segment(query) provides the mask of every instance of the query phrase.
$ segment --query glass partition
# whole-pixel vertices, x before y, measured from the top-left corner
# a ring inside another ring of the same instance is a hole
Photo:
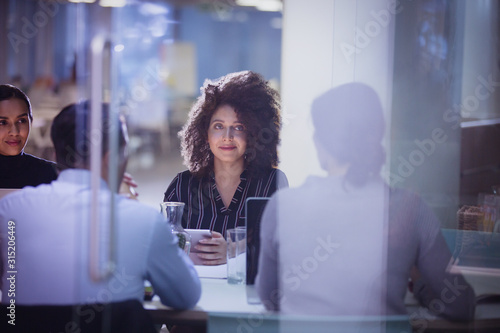
[[[26,152],[54,161],[49,129],[54,118],[65,105],[91,97],[93,111],[99,114],[101,102],[109,103],[111,120],[125,119],[128,127],[128,171],[139,185],[136,189],[116,178],[121,157],[117,128],[110,134],[110,187],[133,198],[157,209],[171,180],[184,169],[178,135],[205,80],[248,69],[261,73],[281,95],[282,120],[279,168],[286,174],[290,187],[273,198],[262,222],[261,254],[277,260],[263,263],[269,287],[285,316],[242,317],[238,314],[209,314],[208,330],[232,329],[251,330],[269,323],[271,331],[308,328],[347,328],[350,324],[371,325],[378,315],[388,315],[399,330],[406,330],[408,321],[417,330],[428,324],[428,318],[443,315],[450,320],[468,319],[470,303],[500,294],[496,278],[500,275],[500,177],[499,44],[500,27],[498,1],[390,0],[359,1],[339,0],[302,1],[284,0],[282,11],[264,11],[239,1],[124,1],[120,7],[105,7],[97,2],[8,0],[0,3],[0,21],[6,23],[0,37],[6,47],[0,50],[0,79],[22,87],[31,99],[34,118]],[[92,222],[103,222],[92,231],[94,247],[83,246],[85,260],[94,259],[91,267],[77,268],[71,278],[76,282],[93,271],[96,280],[107,279],[117,258],[112,235],[116,210],[112,203],[107,216],[99,216],[99,182],[101,177],[99,152],[94,152]],[[408,277],[417,280],[418,272],[433,286],[434,296],[426,300],[429,308],[422,308],[408,288]],[[105,287],[93,301],[106,301],[113,290]],[[374,331],[384,331],[393,322],[375,321]],[[86,220],[82,222],[73,239],[80,243]],[[304,315],[302,323],[287,317],[290,313]],[[479,317],[496,318],[479,306]],[[461,292],[467,282],[476,293]],[[459,292],[449,285],[450,281],[457,281]],[[97,122],[89,129],[102,132]],[[100,40],[100,50],[91,48]]]
[[[421,271],[427,284],[436,294],[428,308],[409,310],[412,319],[431,313],[450,318],[448,311],[461,313],[456,306],[467,312],[476,302],[471,287],[479,295],[500,293],[491,281],[498,281],[498,233],[492,229],[498,219],[496,197],[498,178],[498,144],[492,144],[498,133],[497,91],[494,87],[498,78],[498,44],[499,30],[495,0],[476,3],[464,1],[319,1],[314,8],[299,1],[288,0],[284,5],[282,89],[284,124],[282,132],[281,167],[289,178],[292,191],[278,193],[267,219],[271,220],[267,242],[262,243],[268,281],[278,275],[278,302],[285,313],[317,313],[328,314],[365,313],[371,309],[394,311],[396,304],[389,301],[381,306],[373,306],[375,285],[382,279],[381,288],[393,302],[405,295],[404,304],[409,311],[408,300],[416,300],[406,286],[409,277],[417,282],[414,267]],[[358,186],[349,180],[357,166],[358,177],[381,148],[373,142],[379,142],[386,156],[379,173],[388,192],[375,192],[374,178]],[[470,284],[469,294],[452,301],[443,296],[449,291],[443,281],[457,278]],[[328,241],[330,251],[322,257],[320,247]],[[361,303],[367,305],[363,309],[351,310]]]

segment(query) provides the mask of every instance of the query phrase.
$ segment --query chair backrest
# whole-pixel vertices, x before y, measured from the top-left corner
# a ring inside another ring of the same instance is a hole
[[[121,302],[102,304],[62,305],[15,305],[15,307],[5,304],[1,304],[0,316],[2,319],[0,322],[0,332],[58,332],[98,332],[143,333],[156,332],[152,319],[142,305],[138,300],[128,300]]]

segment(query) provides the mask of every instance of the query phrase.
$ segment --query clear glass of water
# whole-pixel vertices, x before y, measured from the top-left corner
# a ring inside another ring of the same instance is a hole
[[[227,279],[229,284],[245,284],[246,280],[246,231],[244,228],[228,229],[227,232]]]

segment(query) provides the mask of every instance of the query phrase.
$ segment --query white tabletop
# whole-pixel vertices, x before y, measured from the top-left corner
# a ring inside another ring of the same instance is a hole
[[[223,264],[223,265],[212,266],[200,265],[195,265],[195,269],[196,269],[200,278],[211,278],[226,279],[227,277],[227,264]]]
[[[248,304],[246,294],[246,284],[232,285],[227,282],[227,264],[215,266],[195,266],[201,281],[202,291],[201,297],[193,311],[216,312],[251,313],[260,313],[266,311],[263,305],[259,304]],[[162,304],[156,295],[151,302],[145,303],[145,308],[154,309],[169,309]]]
[[[215,314],[221,312],[223,317],[230,313],[235,315],[242,314],[259,314],[270,315],[261,304],[248,304],[246,296],[246,285],[231,285],[227,283],[227,279],[223,278],[226,265],[216,267],[203,266],[196,266],[202,285],[202,294],[200,300],[194,309],[186,311],[176,311],[162,305],[157,297],[151,302],[144,302],[145,308],[151,310],[150,314],[156,323],[166,323],[188,325],[206,326],[209,319],[209,313]],[[473,324],[480,328],[488,328],[500,326],[499,318],[500,304],[481,304],[476,307],[476,322]],[[435,318],[427,310],[425,319],[427,324],[431,327],[461,330],[465,328],[469,328],[468,323],[457,323]],[[485,278],[469,277],[469,281],[480,293],[498,290],[498,278],[485,281]],[[421,313],[419,310],[420,306],[411,293],[407,293],[405,300],[405,304],[409,313]]]
[[[266,311],[263,305],[259,304],[248,304],[246,296],[246,285],[234,285],[228,284],[226,279],[221,279],[201,278],[202,290],[202,296],[196,307],[207,312],[229,312],[252,313],[258,313]]]

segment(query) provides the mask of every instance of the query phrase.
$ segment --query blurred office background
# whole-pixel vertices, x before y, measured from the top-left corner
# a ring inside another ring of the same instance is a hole
[[[354,80],[369,84],[378,92],[385,111],[387,164],[382,175],[391,185],[417,191],[435,211],[444,227],[455,227],[457,209],[464,204],[477,204],[478,193],[491,193],[500,183],[500,84],[499,1],[390,0],[277,0],[239,1],[235,0],[147,1],[116,0],[83,2],[60,0],[2,0],[0,6],[0,81],[16,84],[24,89],[32,100],[35,120],[27,152],[51,159],[51,145],[47,135],[51,117],[64,105],[77,99],[90,97],[92,46],[100,46],[95,37],[101,36],[110,43],[102,43],[102,90],[105,99],[113,100],[128,118],[132,153],[129,170],[139,184],[140,200],[156,207],[163,197],[163,192],[176,173],[184,169],[180,155],[177,134],[205,79],[214,79],[233,71],[252,70],[262,73],[281,92],[284,122],[280,152],[281,167],[288,176],[291,186],[299,186],[309,174],[321,174],[312,141],[312,127],[309,111],[312,100],[331,87]]]
[[[281,55],[281,2],[276,0],[274,8],[257,8],[253,6],[239,6],[231,1],[127,1],[96,1],[88,3],[73,1],[47,1],[23,0],[19,1],[1,1],[0,20],[3,24],[1,37],[6,46],[0,52],[1,82],[10,82],[22,88],[31,97],[35,120],[27,152],[53,160],[49,131],[50,121],[64,105],[89,96],[91,51],[92,40],[100,34],[112,42],[111,59],[114,64],[105,63],[105,67],[116,66],[103,76],[104,80],[112,76],[117,79],[111,90],[118,95],[121,111],[127,116],[132,152],[128,170],[140,185],[138,189],[141,200],[156,207],[163,198],[163,192],[176,173],[183,170],[177,134],[186,120],[191,105],[196,98],[205,79],[215,79],[228,73],[248,69],[261,73],[279,90]]]

